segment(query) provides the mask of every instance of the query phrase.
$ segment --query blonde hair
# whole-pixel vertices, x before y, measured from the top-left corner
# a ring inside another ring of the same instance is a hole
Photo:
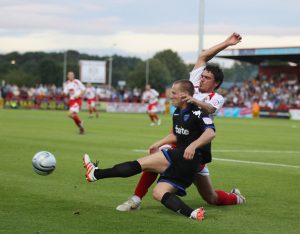
[[[191,96],[195,95],[194,94],[194,86],[192,82],[188,80],[178,80],[173,83],[174,84],[178,84],[180,85],[180,89],[182,92],[186,92]]]

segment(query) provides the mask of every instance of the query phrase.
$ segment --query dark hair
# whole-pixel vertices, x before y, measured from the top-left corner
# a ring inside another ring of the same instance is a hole
[[[215,81],[218,85],[215,88],[216,91],[221,85],[223,81],[224,77],[223,71],[222,70],[219,66],[210,64],[209,64],[205,67],[204,71],[205,70],[212,73],[214,76]]]
[[[192,82],[188,80],[178,80],[173,83],[174,84],[179,84],[180,86],[180,90],[183,92],[188,92],[189,95],[192,96],[194,95],[194,86]]]

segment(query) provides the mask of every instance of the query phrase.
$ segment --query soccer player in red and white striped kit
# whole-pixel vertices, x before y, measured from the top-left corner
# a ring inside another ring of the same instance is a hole
[[[69,110],[67,114],[68,117],[72,118],[77,126],[78,126],[80,134],[84,134],[85,131],[83,126],[83,122],[78,116],[82,103],[82,98],[85,92],[85,87],[81,82],[80,80],[76,79],[75,80],[75,75],[73,71],[69,71],[67,74],[67,79],[69,79],[65,82],[63,91],[65,95],[68,95],[69,99]]]
[[[146,84],[145,89],[145,90],[142,95],[142,102],[145,103],[145,102],[149,104],[148,105],[147,109],[148,115],[151,121],[151,122],[150,126],[159,125],[161,124],[161,120],[158,116],[157,113],[158,109],[158,100],[159,94],[154,88],[153,90],[149,84]]]
[[[196,105],[206,112],[212,115],[216,115],[217,113],[222,107],[224,103],[224,98],[215,92],[220,86],[223,80],[223,72],[219,67],[211,65],[205,65],[209,60],[213,58],[216,54],[230,46],[235,45],[241,41],[241,35],[234,33],[224,41],[201,53],[197,60],[194,68],[190,74],[190,81],[194,84],[195,92],[194,97],[185,96],[181,97],[185,100]],[[207,203],[215,205],[233,205],[245,203],[246,199],[241,194],[239,190],[235,188],[229,193],[222,190],[214,190],[209,174],[209,171],[206,165],[202,165],[197,174],[194,183],[197,188],[200,195]],[[121,211],[127,211],[136,210],[140,208],[142,198],[146,195],[150,186],[153,184],[157,177],[157,174],[152,172],[143,172],[143,173],[137,185],[133,196],[115,209]],[[157,150],[159,147],[163,147],[157,142],[150,146],[149,151]]]
[[[96,108],[96,89],[93,87],[91,83],[88,83],[86,86],[85,97],[86,97],[89,110],[89,118],[92,118],[94,113],[95,113],[97,118],[99,117],[99,113],[97,109]]]

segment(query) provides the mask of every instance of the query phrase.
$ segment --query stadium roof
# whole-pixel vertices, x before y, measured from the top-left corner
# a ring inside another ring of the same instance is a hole
[[[300,47],[280,47],[278,48],[259,48],[241,49],[237,49],[225,50],[221,52],[217,55],[217,57],[222,58],[232,59],[255,64],[260,64],[263,62],[272,60],[275,61],[293,62],[294,63],[300,64]]]

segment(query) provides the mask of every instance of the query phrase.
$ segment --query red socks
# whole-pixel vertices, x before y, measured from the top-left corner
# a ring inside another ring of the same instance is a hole
[[[233,205],[237,204],[237,195],[232,193],[228,193],[222,190],[215,190],[215,191],[218,195],[218,204],[216,205]]]
[[[153,115],[153,118],[154,122],[157,122],[159,119],[157,115],[155,115],[157,114]]]
[[[135,195],[142,199],[147,193],[150,186],[153,184],[157,177],[157,173],[151,172],[143,172],[136,188],[134,194]],[[228,193],[222,190],[216,190],[215,192],[217,193],[218,197],[217,205],[233,205],[237,204],[237,195],[232,193]]]
[[[135,189],[134,194],[135,195],[142,199],[147,193],[149,188],[153,184],[156,179],[157,175],[157,173],[151,172],[143,172],[138,184]],[[228,193],[222,190],[218,190],[214,191],[218,194],[218,200],[217,205],[233,205],[237,204],[237,196],[233,193]]]
[[[73,114],[73,117],[72,117],[75,123],[78,127],[81,127],[81,121],[78,116],[77,114]]]
[[[154,183],[156,179],[158,174],[153,172],[143,172],[136,188],[134,194],[135,195],[141,198],[141,199],[145,196],[148,191],[149,187]]]
[[[152,123],[153,121],[154,123],[154,119],[153,116],[149,114],[150,115],[148,115]]]

